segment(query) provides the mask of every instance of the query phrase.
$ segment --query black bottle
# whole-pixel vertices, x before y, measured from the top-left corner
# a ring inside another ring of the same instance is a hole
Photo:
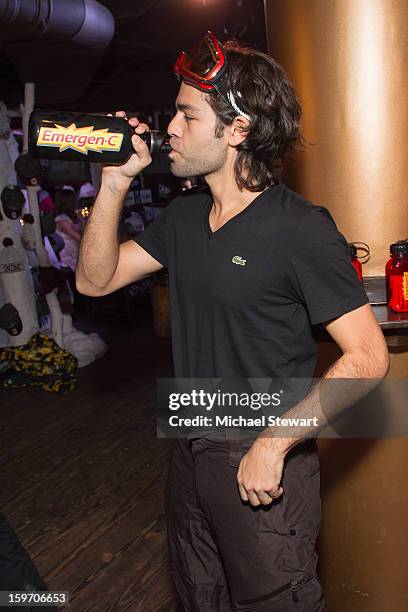
[[[31,157],[36,158],[76,161],[100,162],[106,164],[122,164],[126,162],[134,151],[131,141],[134,131],[127,121],[119,117],[103,116],[60,111],[45,111],[35,110],[30,114],[28,130],[28,149]],[[167,153],[172,149],[166,141],[166,134],[158,131],[150,131],[140,135],[148,146],[152,156],[161,153]]]

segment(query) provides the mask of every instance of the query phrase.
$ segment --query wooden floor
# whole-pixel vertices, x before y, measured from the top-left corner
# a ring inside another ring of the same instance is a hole
[[[172,375],[170,341],[154,338],[149,307],[138,306],[140,311],[131,326],[124,321],[82,318],[77,326],[88,331],[98,331],[110,346],[109,352],[95,363],[79,371],[79,382],[74,392],[61,397],[38,389],[0,390],[1,419],[0,432],[0,511],[4,513],[33,559],[50,590],[70,591],[70,612],[98,611],[167,612],[176,608],[175,598],[168,571],[163,494],[171,441],[156,439],[154,398],[156,377]]]

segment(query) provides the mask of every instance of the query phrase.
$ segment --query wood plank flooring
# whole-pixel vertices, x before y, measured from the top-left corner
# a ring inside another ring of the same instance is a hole
[[[157,376],[172,376],[170,341],[156,338],[153,334],[150,307],[139,304],[133,324],[119,320],[92,321],[82,317],[76,326],[87,331],[98,331],[110,346],[108,353],[95,363],[79,371],[79,381],[76,390],[61,397],[38,389],[0,390],[1,419],[0,424],[0,511],[4,513],[33,559],[50,590],[70,591],[70,612],[172,612],[177,605],[168,570],[167,550],[163,504],[164,485],[172,442],[156,438],[154,397]]]

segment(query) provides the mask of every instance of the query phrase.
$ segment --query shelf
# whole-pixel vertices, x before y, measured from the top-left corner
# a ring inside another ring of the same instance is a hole
[[[368,297],[375,316],[379,324],[383,331],[391,331],[395,334],[397,330],[405,331],[408,330],[408,312],[404,313],[397,313],[388,308],[386,302],[386,293],[385,276],[380,276],[376,277],[368,277],[363,279],[363,285]]]

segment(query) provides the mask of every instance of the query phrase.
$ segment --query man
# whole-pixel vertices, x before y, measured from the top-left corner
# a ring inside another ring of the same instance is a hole
[[[104,167],[101,188],[83,239],[77,274],[77,290],[91,296],[104,295],[167,266],[169,270],[172,311],[172,334],[175,375],[181,378],[197,377],[312,378],[318,353],[311,326],[322,322],[344,353],[325,375],[325,379],[384,378],[388,368],[388,355],[384,339],[348,258],[347,245],[326,209],[312,204],[276,181],[277,168],[299,141],[300,106],[295,93],[281,67],[269,56],[231,44],[223,46],[208,32],[191,58],[182,52],[174,69],[182,80],[176,103],[176,113],[169,125],[171,170],[178,177],[203,175],[209,190],[188,192],[172,201],[158,219],[133,242],[118,245],[117,226],[124,198],[133,177],[151,162],[147,147],[137,135],[149,128],[132,117],[134,155],[122,167]],[[320,522],[319,471],[316,441],[294,430],[280,438],[268,429],[252,443],[209,436],[177,441],[171,462],[166,498],[172,576],[186,612],[246,610],[315,612],[326,609],[321,586],[316,574],[317,557],[314,549]],[[315,406],[323,417],[328,415],[311,394],[291,410],[307,416]]]

